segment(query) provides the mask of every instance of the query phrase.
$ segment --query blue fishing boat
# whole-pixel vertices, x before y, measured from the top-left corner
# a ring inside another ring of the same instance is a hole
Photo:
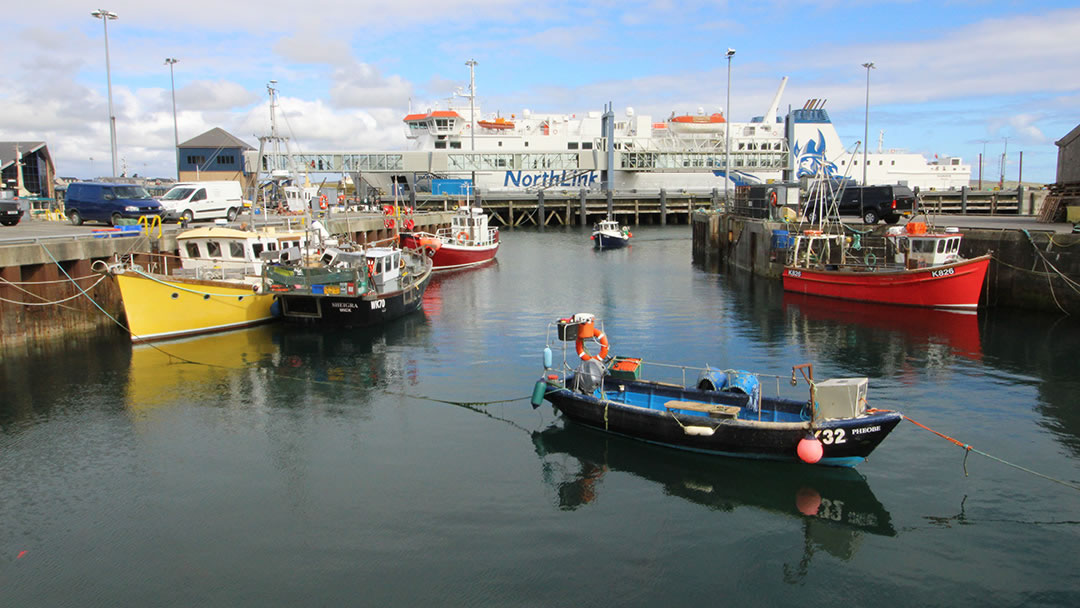
[[[609,356],[609,342],[602,321],[589,314],[578,314],[549,324],[547,345],[544,351],[545,374],[535,385],[531,402],[536,408],[546,399],[569,420],[615,434],[683,450],[727,456],[852,467],[865,460],[903,418],[898,412],[867,407],[868,378],[813,379],[813,364],[793,365],[790,378],[730,369],[700,368],[644,362],[640,358]],[[782,380],[796,387],[801,380],[809,387],[809,399],[795,399],[779,394]],[[647,366],[667,375],[681,374],[681,382],[642,380],[642,370]],[[562,350],[562,364],[554,364],[555,350]],[[776,388],[774,397],[763,394],[774,381]],[[600,347],[596,355],[589,353],[589,344]],[[697,376],[688,386],[687,373]]]
[[[628,227],[620,227],[619,223],[615,220],[605,219],[595,225],[591,238],[596,249],[609,249],[625,247],[633,236]]]

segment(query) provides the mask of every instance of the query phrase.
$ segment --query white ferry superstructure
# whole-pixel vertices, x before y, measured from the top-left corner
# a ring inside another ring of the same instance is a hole
[[[748,122],[727,122],[721,112],[674,115],[659,121],[630,109],[614,120],[614,148],[626,159],[612,174],[612,188],[617,191],[708,191],[724,187],[725,138],[730,132],[732,164],[731,185],[740,186],[813,176],[822,163],[828,176],[863,181],[862,150],[855,154],[845,148],[821,101],[811,100],[782,119],[776,113],[787,80],[785,76],[765,115]],[[566,152],[603,154],[602,113],[594,110],[583,116],[524,112],[506,117],[482,114],[478,109],[460,108],[408,114],[403,120],[411,149],[426,151],[442,150],[500,154]],[[926,190],[958,189],[969,184],[971,168],[958,157],[945,157],[930,163],[923,155],[894,150],[867,152],[866,180],[867,184],[901,184]],[[515,191],[595,189],[601,187],[601,172],[535,169],[513,169],[475,172],[476,187],[482,191]],[[681,170],[678,164],[654,170],[651,164],[644,170],[633,166],[634,158],[644,158],[654,152],[709,152],[687,156],[687,163],[715,162]]]

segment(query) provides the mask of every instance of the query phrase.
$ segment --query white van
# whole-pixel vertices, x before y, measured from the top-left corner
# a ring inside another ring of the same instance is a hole
[[[240,183],[235,181],[205,181],[180,183],[175,184],[159,201],[164,210],[165,217],[169,219],[183,219],[187,220],[225,218],[232,222],[245,206]]]

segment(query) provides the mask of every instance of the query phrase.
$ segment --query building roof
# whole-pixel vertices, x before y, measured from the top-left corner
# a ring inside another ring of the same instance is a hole
[[[218,127],[216,127],[208,131],[191,139],[179,144],[179,148],[240,148],[244,150],[254,150],[254,148],[243,141]]]
[[[1073,141],[1079,137],[1080,137],[1080,124],[1066,135],[1055,143],[1057,146],[1062,147],[1069,145]]]
[[[18,153],[23,156],[38,150],[44,148],[43,155],[51,160],[48,153],[45,142],[38,142],[22,141],[20,142],[0,142],[0,170],[5,169],[14,163],[16,152],[16,147],[18,147]]]

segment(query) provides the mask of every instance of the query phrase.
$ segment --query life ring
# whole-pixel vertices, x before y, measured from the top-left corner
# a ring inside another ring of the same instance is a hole
[[[393,214],[393,207],[389,205],[384,205],[383,208],[384,215],[385,215],[389,216]]]
[[[772,206],[778,206],[778,199],[776,191],[774,190],[769,192],[769,201]]]
[[[609,349],[609,344],[605,334],[601,331],[594,328],[591,333],[591,337],[600,343],[601,349],[598,355],[594,356],[589,354],[584,347],[584,339],[589,336],[582,336],[584,332],[579,331],[576,343],[576,351],[582,361],[588,361],[594,359],[604,360],[607,357]]]
[[[374,274],[375,260],[372,258],[368,258],[367,261],[368,272],[369,276],[373,276]]]
[[[405,229],[410,230],[412,230],[415,226],[415,225],[412,219],[406,219],[403,224]]]
[[[402,270],[404,270],[405,269],[406,263],[405,259],[402,257],[400,260],[399,268]]]
[[[456,236],[456,240],[460,243],[464,243],[468,240],[469,236],[466,231],[460,231]]]
[[[319,198],[320,208],[325,209],[327,208],[328,202],[328,196],[324,194],[323,194],[319,196]]]
[[[384,224],[386,228],[390,229],[394,228],[395,224],[395,220],[392,218],[387,218],[384,220]]]
[[[339,194],[337,199],[339,204],[343,204],[345,201],[345,195],[343,194]]]

